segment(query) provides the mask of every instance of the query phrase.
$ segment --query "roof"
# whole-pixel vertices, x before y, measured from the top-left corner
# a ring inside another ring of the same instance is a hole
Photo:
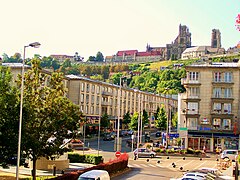
[[[201,51],[201,52],[206,50],[207,49],[211,47],[209,46],[194,46],[196,47],[192,47],[185,49],[187,50],[184,50],[183,54],[186,53],[193,52],[197,52]]]
[[[2,66],[6,66],[12,68],[22,68],[23,64],[21,63],[2,63]],[[25,64],[24,67],[28,67],[28,68],[32,66],[30,66]]]
[[[137,50],[122,50],[124,51],[119,51],[117,52],[117,56],[123,56],[123,54],[128,55],[133,55],[139,51]]]
[[[219,67],[217,68],[222,67],[239,67],[239,64],[237,63],[229,63],[219,62],[217,63],[213,63],[209,64],[211,63],[199,64],[195,64],[187,66],[188,67]]]
[[[81,175],[80,176],[80,177],[95,178],[97,176],[101,176],[99,175],[106,174],[107,173],[108,175],[108,172],[104,170],[91,170],[89,171],[88,171],[84,173]]]

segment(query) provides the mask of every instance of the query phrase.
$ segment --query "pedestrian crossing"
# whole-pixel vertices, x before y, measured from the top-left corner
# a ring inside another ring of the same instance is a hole
[[[142,164],[144,163],[140,164],[130,163],[132,164],[128,164],[128,167],[132,167],[133,169],[133,167],[140,168],[152,167],[154,168],[165,167],[159,164]]]

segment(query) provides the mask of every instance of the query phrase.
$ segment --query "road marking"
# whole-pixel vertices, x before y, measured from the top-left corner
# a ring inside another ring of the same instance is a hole
[[[144,164],[139,164],[144,167],[148,167],[148,166]]]
[[[184,167],[193,162],[195,161],[193,160],[191,160],[191,161],[183,165],[183,167]]]
[[[140,165],[136,164],[131,164],[133,165],[129,165],[127,166],[134,167],[140,167]]]
[[[176,164],[180,161],[182,160],[180,159],[176,161],[174,161],[175,165]],[[172,163],[167,166],[170,167],[171,167],[173,162],[172,161]]]
[[[149,164],[148,165],[152,167],[157,167],[155,165]]]
[[[208,161],[205,161],[199,165],[195,167],[197,169],[201,167],[203,167],[201,166],[207,162]]]

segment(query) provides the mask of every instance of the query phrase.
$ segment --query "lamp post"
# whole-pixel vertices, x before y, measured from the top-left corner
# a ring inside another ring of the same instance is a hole
[[[118,115],[117,130],[117,144],[116,142],[117,148],[116,147],[117,151],[119,151],[122,149],[119,147],[120,145],[119,146],[120,142],[120,122],[121,108],[121,92],[122,80],[122,76],[120,76],[120,81],[119,85],[120,85],[118,96],[118,104],[117,102],[118,106]]]
[[[99,119],[98,134],[98,155],[99,157],[100,143],[100,134],[101,122],[102,108],[101,104],[102,102],[102,88],[100,85],[100,91],[99,106]]]
[[[166,136],[166,147],[168,150],[168,143],[169,129],[169,96],[167,97],[166,95],[167,101],[167,121]],[[167,95],[169,95],[169,88],[165,88],[166,92],[167,90]]]
[[[22,117],[23,101],[23,95],[24,91],[23,93],[24,87],[24,74],[25,58],[25,52],[27,47],[29,47],[38,48],[41,44],[38,42],[33,42],[35,43],[31,43],[28,45],[24,46],[23,58],[22,67],[22,74],[21,85],[21,89],[20,106],[20,112],[19,123],[19,127],[18,144],[17,161],[16,175],[16,179],[18,180],[19,178],[19,174],[20,158],[21,142],[21,137],[22,121]]]

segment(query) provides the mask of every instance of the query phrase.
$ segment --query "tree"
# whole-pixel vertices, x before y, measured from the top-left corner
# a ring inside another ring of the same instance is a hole
[[[22,148],[21,150],[26,152],[27,157],[33,161],[33,169],[32,173],[33,179],[36,179],[36,160],[41,157],[51,158],[54,156],[60,156],[69,149],[61,147],[64,139],[72,138],[76,136],[77,128],[81,120],[82,114],[79,110],[78,106],[74,104],[63,95],[66,93],[63,82],[63,73],[54,72],[50,77],[46,74],[41,73],[40,62],[38,59],[32,59],[32,69],[25,73],[24,96],[22,138]],[[19,77],[18,84],[21,82],[21,77]]]
[[[138,118],[139,114],[136,112],[135,112],[132,117],[131,119],[130,126],[131,129],[136,131],[137,129],[138,131]]]
[[[144,128],[144,124],[145,125],[149,124],[149,117],[147,112],[144,108],[142,116],[142,122]]]
[[[86,61],[95,61],[96,57],[95,59],[95,56],[89,56],[88,60]]]
[[[102,127],[107,128],[111,125],[110,124],[109,118],[107,113],[103,114],[101,118],[100,125]]]
[[[167,123],[167,119],[166,110],[165,112],[163,105],[160,109],[160,110],[157,115],[157,119],[155,121],[155,125],[156,127],[161,129],[162,130],[166,130]]]
[[[101,52],[97,52],[97,54],[95,60],[95,61],[99,62],[103,62],[104,61],[104,57],[102,53]]]
[[[10,69],[2,66],[0,66],[0,157],[2,165],[6,164],[9,158],[14,156],[17,152],[18,134],[19,110],[19,101],[17,89],[15,86],[11,86],[12,76],[10,72]]]
[[[175,113],[172,118],[171,121],[172,127],[177,128],[178,118],[178,113]]]
[[[122,124],[126,125],[125,126],[125,128],[129,126],[128,125],[131,121],[131,117],[129,111],[125,114],[124,113]]]

